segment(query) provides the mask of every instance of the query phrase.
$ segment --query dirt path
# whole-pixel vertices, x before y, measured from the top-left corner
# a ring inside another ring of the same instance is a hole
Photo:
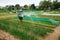
[[[51,33],[44,38],[38,38],[38,40],[58,40],[58,38],[60,35],[60,26],[59,26],[55,28],[53,33]]]
[[[0,30],[0,40],[18,40],[20,39],[16,38],[8,33],[4,31]]]

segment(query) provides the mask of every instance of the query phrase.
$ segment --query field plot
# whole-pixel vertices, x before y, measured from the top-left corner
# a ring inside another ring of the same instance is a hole
[[[0,28],[1,30],[4,30],[12,35],[21,39],[21,40],[38,40],[38,38],[37,37],[44,37],[49,34],[48,34],[53,32],[55,27],[57,27],[58,25],[54,25],[50,23],[40,22],[39,21],[31,21],[31,20],[25,19],[23,20],[23,22],[20,22],[18,21],[18,18],[15,17],[12,17],[13,15],[11,17],[8,18],[8,17],[5,16],[4,18],[2,17],[2,19],[0,19]],[[7,15],[7,14],[6,14]],[[0,18],[1,18],[1,17]],[[43,17],[44,18],[44,17]],[[52,17],[51,18],[52,18]]]

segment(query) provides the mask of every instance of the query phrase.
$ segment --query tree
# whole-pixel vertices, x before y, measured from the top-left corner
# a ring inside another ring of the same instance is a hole
[[[39,5],[40,7],[39,8],[43,10],[47,10],[47,9],[51,8],[52,3],[49,1],[42,1]]]
[[[60,8],[60,2],[56,3],[58,4],[58,8]]]
[[[7,7],[9,11],[15,10],[13,9],[15,8],[14,5],[10,5]]]
[[[25,10],[28,9],[28,5],[24,5],[24,8]]]
[[[21,8],[19,4],[16,4],[15,7],[16,10],[19,10]]]
[[[36,9],[35,4],[32,4],[30,7],[30,9],[35,10]]]
[[[56,0],[57,1],[53,1],[53,9],[56,10],[59,8],[60,8],[60,2],[59,2]]]

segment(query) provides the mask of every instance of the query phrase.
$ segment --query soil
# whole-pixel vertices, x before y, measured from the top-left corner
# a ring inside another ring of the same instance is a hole
[[[58,38],[60,35],[60,25],[55,28],[53,33],[50,33],[44,38],[39,37],[38,40],[58,40]]]
[[[0,40],[21,40],[17,38],[16,38],[8,33],[4,31],[0,30]]]

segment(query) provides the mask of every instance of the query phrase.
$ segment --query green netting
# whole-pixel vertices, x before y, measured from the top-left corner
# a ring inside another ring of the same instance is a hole
[[[24,14],[22,15],[26,14],[25,15],[23,18],[24,20],[27,19],[25,20],[29,19],[28,20],[38,21],[46,23],[51,23],[52,24],[59,25],[60,23],[59,21],[56,21],[52,19],[44,18],[38,18],[34,16],[30,16],[33,15],[41,14],[43,12],[41,11],[42,12],[38,11],[26,11],[28,12],[23,12]],[[17,18],[18,18],[18,16],[14,17]]]
[[[47,23],[47,22],[50,23],[57,25],[59,25],[60,23],[59,21],[56,21],[52,19],[44,18],[39,18],[31,16],[24,16],[23,19],[26,19],[27,21],[27,19],[35,21],[39,21]],[[18,18],[17,15],[16,18]]]

